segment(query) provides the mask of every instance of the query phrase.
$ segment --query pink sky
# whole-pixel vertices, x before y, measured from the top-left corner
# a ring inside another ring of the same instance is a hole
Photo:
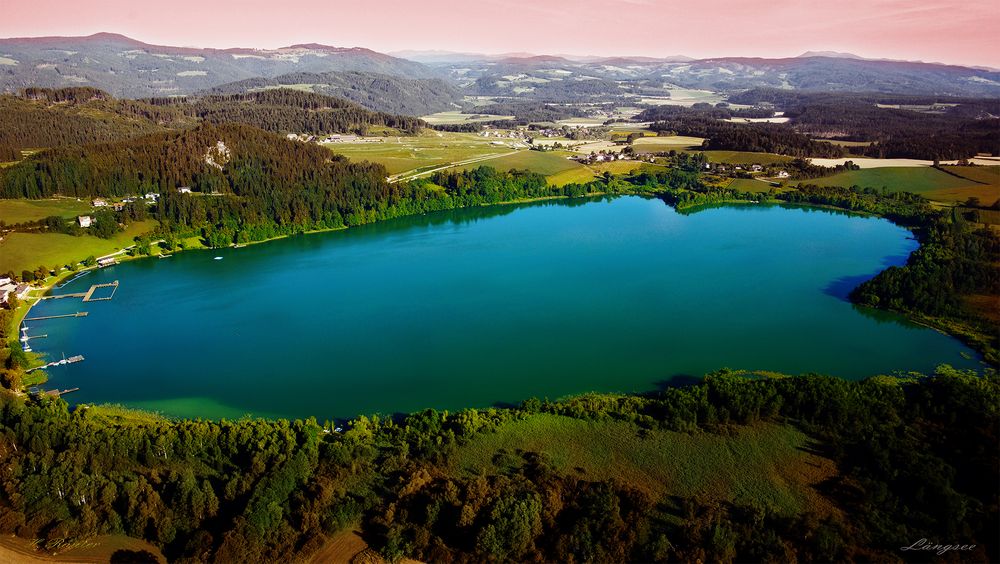
[[[0,19],[0,36],[85,35],[100,31],[116,32],[155,44],[215,47],[275,47],[310,41],[339,46],[362,46],[384,52],[407,49],[435,49],[494,53],[519,51],[589,55],[622,55],[757,56],[772,57],[795,56],[806,50],[848,51],[865,56],[1000,67],[1000,0],[933,1],[919,0],[318,0],[169,0],[158,2],[139,0],[10,0]]]

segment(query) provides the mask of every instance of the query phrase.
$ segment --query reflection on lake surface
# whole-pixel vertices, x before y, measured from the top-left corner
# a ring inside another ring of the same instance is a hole
[[[283,416],[349,417],[360,413],[412,411],[428,407],[451,409],[594,391],[646,391],[679,376],[696,376],[723,367],[826,373],[848,378],[911,370],[928,372],[941,362],[974,367],[967,348],[956,340],[882,312],[860,312],[843,298],[852,287],[891,264],[900,264],[917,245],[908,232],[884,220],[813,209],[734,205],[681,215],[660,201],[626,196],[611,201],[581,200],[458,210],[403,219],[336,232],[295,237],[246,248],[180,253],[169,259],[136,261],[94,272],[58,290],[63,293],[86,291],[92,284],[121,280],[113,301],[81,303],[79,299],[47,300],[32,310],[32,317],[87,310],[90,316],[29,323],[29,334],[48,333],[32,345],[54,357],[83,354],[86,361],[52,369],[50,387],[80,387],[66,399],[78,403],[113,402],[192,417]]]

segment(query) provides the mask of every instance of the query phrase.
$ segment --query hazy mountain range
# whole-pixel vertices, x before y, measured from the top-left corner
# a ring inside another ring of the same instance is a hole
[[[29,86],[58,87],[85,85],[100,88],[120,97],[162,97],[210,91],[230,93],[285,86],[345,97],[376,110],[418,115],[458,107],[464,94],[519,97],[551,101],[597,100],[617,96],[658,94],[675,87],[733,91],[756,87],[968,96],[1000,96],[1000,74],[997,70],[930,63],[865,59],[846,53],[808,52],[798,57],[779,59],[728,57],[693,60],[689,57],[587,57],[517,53],[494,55],[440,51],[403,51],[390,55],[363,48],[345,48],[316,44],[300,44],[277,49],[217,49],[150,45],[118,34],[101,33],[85,37],[48,37],[0,39],[0,91],[15,91]]]

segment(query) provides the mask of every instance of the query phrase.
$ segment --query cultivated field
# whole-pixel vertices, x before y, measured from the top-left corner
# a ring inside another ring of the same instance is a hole
[[[997,185],[987,185],[965,178],[957,176],[929,167],[889,167],[848,171],[827,177],[800,181],[799,184],[814,184],[820,186],[855,186],[877,188],[886,188],[892,191],[906,191],[920,194],[929,199],[945,202],[964,202],[970,197],[977,197],[986,205],[992,204],[1000,196]]]
[[[61,199],[35,200],[18,199],[14,200],[0,200],[0,220],[8,225],[37,220],[52,216],[67,218],[73,217],[91,212],[92,208],[89,203],[68,198],[59,198]]]
[[[859,157],[847,157],[845,158],[810,158],[810,163],[820,166],[831,167],[844,164],[847,161],[851,161],[862,169],[873,168],[900,167],[931,167],[934,161],[914,159],[895,159],[897,158],[886,159]],[[990,158],[975,158],[969,160],[974,164],[983,166],[1000,165],[1000,161]],[[958,161],[943,161],[942,164],[948,164],[955,165]]]
[[[472,169],[482,166],[489,166],[499,170],[530,170],[547,176],[567,171],[585,168],[582,164],[566,158],[574,154],[568,151],[550,151],[544,152],[538,151],[524,150],[516,153],[476,163],[454,167],[460,170]]]
[[[764,153],[737,151],[712,150],[714,151],[703,151],[710,162],[713,163],[738,165],[759,164],[763,165],[774,164],[778,164],[791,161],[792,157],[770,153]]]
[[[589,165],[580,165],[576,168],[550,175],[547,180],[550,185],[559,186],[575,183],[586,183],[600,176],[606,171],[615,174],[628,174],[640,169],[663,169],[667,167],[634,161],[614,161],[605,163],[597,163]]]
[[[538,414],[521,421],[506,424],[496,433],[478,436],[451,456],[450,472],[477,475],[517,461],[517,451],[542,453],[547,463],[562,472],[574,472],[589,480],[615,479],[655,495],[693,496],[769,508],[788,514],[811,510],[823,512],[828,505],[813,487],[835,473],[833,462],[808,452],[809,439],[793,427],[764,424],[738,428],[726,435],[703,433],[691,434],[657,430],[643,431],[629,423],[613,421],[587,421],[549,414]]]
[[[91,255],[96,257],[112,253],[133,244],[135,237],[151,231],[157,225],[153,219],[132,224],[124,231],[109,239],[103,239],[87,235],[78,237],[59,233],[26,233],[16,232],[6,235],[0,243],[0,272],[12,271],[18,273],[25,269],[34,271],[38,266],[55,267],[82,260]]]
[[[420,118],[431,125],[449,125],[469,123],[485,122],[501,120],[509,120],[515,117],[509,115],[505,116],[476,114],[465,114],[460,111],[448,111],[427,115]]]
[[[375,162],[384,165],[390,175],[454,163],[485,156],[505,154],[527,146],[518,140],[489,138],[481,137],[476,134],[424,131],[420,135],[372,138],[366,138],[366,142],[352,143],[332,143],[323,145],[334,153],[343,155],[353,160]]]
[[[634,141],[633,146],[636,152],[642,153],[647,152],[658,152],[691,148],[700,148],[704,140],[703,138],[684,136],[645,136]]]

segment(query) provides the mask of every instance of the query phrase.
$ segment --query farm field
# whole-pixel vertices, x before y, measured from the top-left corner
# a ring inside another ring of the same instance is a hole
[[[127,229],[110,239],[103,239],[87,235],[79,237],[58,233],[26,233],[14,232],[7,235],[0,243],[0,272],[32,270],[41,265],[49,267],[60,266],[92,256],[99,256],[112,253],[133,244],[135,237],[151,231],[157,225],[155,220],[148,220],[129,225]]]
[[[35,200],[20,199],[10,200],[0,200],[0,220],[8,225],[38,220],[51,216],[57,216],[65,218],[70,218],[93,211],[90,203],[68,198],[59,199]]]
[[[948,165],[941,167],[949,172],[968,179],[1000,187],[1000,166],[957,166]]]
[[[515,116],[505,115],[507,116],[495,115],[466,114],[456,110],[443,112],[422,116],[421,119],[432,125],[449,125],[484,122],[503,120],[511,120]]]
[[[512,139],[501,141],[504,145],[494,145],[497,139],[484,138],[474,134],[430,131],[424,131],[420,135],[377,138],[381,141],[357,143],[333,143],[325,145],[332,153],[343,155],[352,160],[376,162],[385,166],[389,174],[395,174],[427,167],[438,166],[484,156],[505,154],[515,150],[511,145],[524,148],[524,144]]]
[[[568,151],[538,151],[524,150],[516,153],[480,162],[454,167],[458,170],[474,169],[480,166],[489,166],[499,170],[530,170],[547,176],[576,169],[585,168],[581,163],[567,159],[574,154]]]
[[[653,152],[668,151],[672,149],[678,150],[692,147],[696,148],[700,147],[704,140],[703,138],[684,136],[647,136],[634,140],[633,145],[636,152]]]
[[[835,474],[833,462],[808,452],[809,438],[791,426],[761,425],[737,428],[727,436],[708,433],[691,434],[659,430],[640,432],[639,428],[629,423],[614,421],[586,421],[557,415],[537,414],[520,421],[505,424],[498,432],[478,436],[451,456],[450,471],[455,474],[483,474],[517,461],[519,451],[542,453],[546,462],[559,471],[577,473],[589,480],[616,479],[654,495],[695,496],[771,508],[789,515],[809,510],[823,513],[829,506],[812,486]]]
[[[576,168],[553,174],[548,177],[548,184],[555,186],[562,186],[574,183],[586,183],[596,178],[607,171],[613,174],[627,174],[640,169],[663,169],[667,167],[634,161],[616,161],[605,163],[597,163],[590,165],[581,164]]]
[[[736,151],[713,150],[704,152],[710,163],[714,163],[738,165],[757,164],[765,165],[772,164],[778,164],[791,161],[792,157],[768,153],[764,153]]]
[[[998,199],[998,187],[982,184],[968,179],[955,176],[930,167],[886,167],[843,172],[827,177],[796,182],[796,184],[814,184],[820,186],[842,186],[847,187],[855,185],[862,187],[880,188],[884,187],[893,191],[906,191],[920,194],[929,199],[949,203],[964,202],[970,197],[977,197],[985,204],[990,205]]]

